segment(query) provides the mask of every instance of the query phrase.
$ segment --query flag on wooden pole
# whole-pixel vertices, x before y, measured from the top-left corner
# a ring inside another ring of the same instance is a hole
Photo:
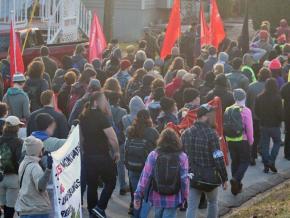
[[[210,27],[211,37],[211,43],[214,47],[218,48],[219,44],[223,41],[226,36],[225,30],[224,29],[224,25],[221,17],[219,11],[216,0],[211,0],[211,23]]]
[[[10,82],[12,86],[12,83],[13,75],[17,73],[21,73],[23,74],[25,70],[23,61],[22,56],[20,45],[17,35],[16,35],[14,27],[13,22],[11,22],[10,29],[10,51],[9,49],[10,57],[10,74],[11,82]]]
[[[166,32],[164,41],[160,56],[161,59],[163,59],[171,53],[171,50],[176,42],[180,36],[181,30],[181,26],[180,7],[180,0],[175,0],[172,8],[170,17]]]
[[[200,42],[201,48],[206,45],[210,45],[211,43],[210,41],[211,37],[210,39],[210,34],[209,27],[206,21],[203,7],[202,2],[200,2],[200,29],[201,27],[200,32]]]
[[[103,29],[96,13],[96,11],[93,16],[93,18],[91,26],[89,44],[89,61],[91,64],[93,60],[97,58],[100,59],[102,59],[102,54],[105,49],[107,45],[106,39],[104,33],[103,34]]]

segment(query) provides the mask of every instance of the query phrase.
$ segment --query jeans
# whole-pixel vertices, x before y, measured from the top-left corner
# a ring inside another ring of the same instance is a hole
[[[20,218],[47,218],[50,216],[47,214],[43,214],[39,215],[21,215]]]
[[[125,157],[124,148],[124,144],[121,144],[119,150],[120,148],[120,160],[117,164],[118,180],[120,185],[120,189],[123,189],[127,187],[127,184],[125,178],[125,168],[124,161]]]
[[[262,158],[264,165],[275,164],[275,161],[277,156],[279,152],[280,147],[282,142],[281,139],[281,131],[280,127],[261,127],[261,139],[260,141],[262,149]],[[271,137],[273,141],[273,146],[270,153],[270,141]]]
[[[188,202],[188,208],[186,214],[186,218],[197,218],[197,214],[198,208],[199,203],[202,192],[194,188],[190,188],[190,190]],[[208,202],[208,212],[207,217],[210,218],[217,218],[218,216],[218,188],[215,188],[213,191],[209,192],[205,192]]]
[[[155,208],[155,216],[153,217],[158,218],[176,218],[177,214],[177,208]]]
[[[86,171],[87,189],[87,199],[88,207],[89,211],[96,206],[104,210],[106,209],[109,200],[115,188],[116,184],[116,166],[112,159],[109,155],[85,155],[85,167]],[[98,179],[101,178],[104,184],[104,187],[98,200]]]
[[[134,209],[134,218],[147,218],[151,208],[151,203],[147,200],[148,190],[146,190],[145,193],[145,202],[143,199],[141,206],[139,210]],[[141,173],[130,171],[128,171],[130,183],[133,195],[137,187]],[[134,200],[133,198],[132,201]]]
[[[290,159],[290,121],[288,120],[286,120],[285,123],[285,139],[284,154],[285,158]]]
[[[232,162],[231,163],[231,167],[232,177],[235,179],[239,182],[241,182],[248,167],[250,162],[250,147],[247,141],[240,141],[238,142],[229,142],[228,144],[231,158]]]
[[[253,159],[257,159],[258,155],[257,154],[258,150],[262,150],[260,148],[260,143],[259,145],[260,139],[260,131],[259,120],[253,120],[253,124],[254,136],[254,142],[252,146],[251,147],[251,158]]]

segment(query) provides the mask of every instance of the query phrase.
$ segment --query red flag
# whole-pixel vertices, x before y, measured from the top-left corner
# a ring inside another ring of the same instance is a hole
[[[171,49],[172,49],[176,41],[179,37],[181,32],[181,27],[180,8],[180,0],[175,0],[172,8],[170,17],[166,32],[164,41],[160,56],[161,58],[162,59],[163,59],[168,55],[171,53]]]
[[[210,29],[211,33],[211,43],[214,47],[218,48],[219,44],[223,41],[226,36],[226,34],[224,30],[224,27],[223,22],[220,15],[219,10],[217,5],[216,0],[211,0],[212,5],[211,8],[211,25]]]
[[[14,29],[13,23],[11,21],[10,32],[10,68],[11,84],[12,86],[12,79],[14,74],[17,73],[21,73],[23,74],[25,70],[23,61],[22,56],[20,45],[19,41]]]
[[[99,58],[97,59],[102,59],[102,54],[105,49],[107,45],[106,39],[101,25],[98,17],[95,11],[93,18],[91,26],[90,34],[89,47],[89,62],[91,63],[94,59]]]
[[[200,32],[200,40],[201,48],[206,45],[210,45],[211,44],[210,39],[210,34],[209,27],[206,21],[203,7],[202,2],[200,2],[200,29],[201,27]]]

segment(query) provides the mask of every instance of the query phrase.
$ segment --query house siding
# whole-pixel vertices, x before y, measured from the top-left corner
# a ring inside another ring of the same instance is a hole
[[[157,8],[157,2],[162,0],[115,0],[115,5],[113,23],[113,37],[118,39],[124,42],[130,42],[138,40],[142,35],[144,27],[148,27],[151,23],[155,23],[162,19],[162,18],[167,17],[167,13]],[[104,6],[104,0],[83,0],[88,9],[92,10],[92,11],[96,10],[102,23],[104,14],[103,10]]]

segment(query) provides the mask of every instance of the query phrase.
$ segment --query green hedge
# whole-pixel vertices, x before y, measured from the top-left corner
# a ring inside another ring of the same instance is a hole
[[[249,4],[250,14],[253,20],[254,28],[257,29],[259,28],[262,21],[266,20],[270,21],[272,30],[278,26],[279,22],[282,18],[286,18],[290,24],[290,0],[249,0]]]

